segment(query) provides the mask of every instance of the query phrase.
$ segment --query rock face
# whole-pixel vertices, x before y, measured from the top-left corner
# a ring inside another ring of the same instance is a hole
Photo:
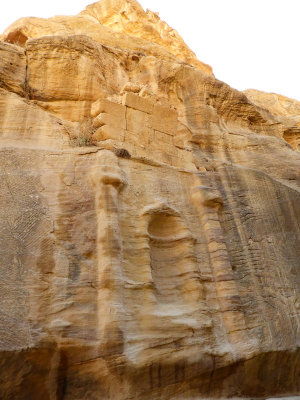
[[[251,90],[241,93],[214,78],[210,67],[197,60],[178,34],[151,12],[146,12],[133,0],[102,0],[75,17],[23,18],[5,31],[0,40],[0,253],[0,399],[99,400],[151,399],[178,400],[227,397],[256,398],[296,395],[300,393],[300,243],[300,103],[280,96]]]

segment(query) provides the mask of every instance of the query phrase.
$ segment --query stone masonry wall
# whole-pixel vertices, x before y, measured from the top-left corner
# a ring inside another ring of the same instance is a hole
[[[193,156],[192,152],[184,148],[184,144],[176,140],[176,136],[178,129],[178,120],[177,111],[169,106],[157,104],[152,100],[142,97],[130,92],[123,94],[122,104],[104,99],[100,99],[93,103],[91,111],[91,115],[93,119],[93,127],[97,129],[92,137],[98,142],[106,143],[109,141],[115,141],[118,148],[121,144],[132,155],[136,157],[148,157],[160,163],[168,164],[175,167],[190,169],[194,170],[193,160]]]

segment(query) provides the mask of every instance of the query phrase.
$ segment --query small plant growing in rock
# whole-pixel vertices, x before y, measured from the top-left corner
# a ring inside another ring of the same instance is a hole
[[[95,131],[95,129],[92,124],[92,120],[91,118],[87,118],[87,119],[77,125],[76,128],[71,136],[71,144],[75,147],[84,147],[95,146],[96,144],[95,139],[94,141],[93,135]]]

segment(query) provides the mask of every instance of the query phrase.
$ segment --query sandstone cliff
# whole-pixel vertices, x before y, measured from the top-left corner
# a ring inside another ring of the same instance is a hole
[[[241,93],[215,78],[210,67],[199,61],[177,33],[150,11],[145,12],[135,0],[101,0],[74,17],[24,18],[16,22],[3,33],[0,43],[0,321],[0,398],[23,400],[164,399],[183,400],[220,397],[257,398],[300,394],[300,244],[300,103],[280,96],[251,90]]]

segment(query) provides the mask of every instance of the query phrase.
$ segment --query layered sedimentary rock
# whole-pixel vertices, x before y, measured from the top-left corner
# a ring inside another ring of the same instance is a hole
[[[300,394],[299,318],[300,314],[300,202],[299,103],[281,96],[254,91],[238,92],[214,77],[210,67],[198,61],[179,36],[153,13],[144,11],[135,1],[102,0],[75,17],[55,17],[48,20],[29,18],[19,20],[3,33],[0,43],[0,253],[0,394],[1,399],[89,400],[94,399],[187,399],[227,397],[260,398]]]
[[[250,100],[257,106],[267,110],[273,114],[278,121],[278,122],[283,124],[286,128],[283,134],[284,139],[291,144],[294,149],[300,151],[300,102],[274,93],[266,93],[255,90],[248,90],[244,92]]]

